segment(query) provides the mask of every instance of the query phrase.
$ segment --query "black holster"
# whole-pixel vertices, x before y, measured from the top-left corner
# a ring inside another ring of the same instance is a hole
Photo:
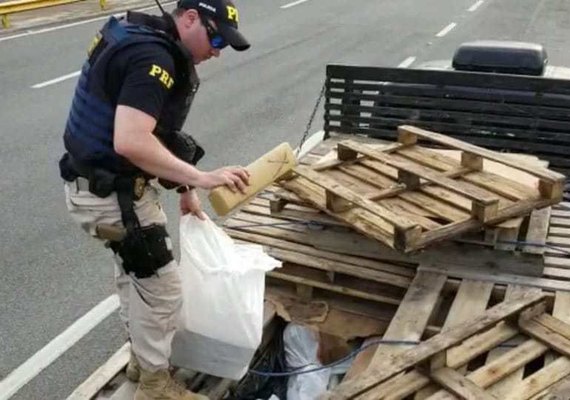
[[[110,242],[110,246],[113,251],[121,257],[123,269],[127,273],[133,272],[137,278],[147,278],[155,274],[158,269],[166,265],[174,259],[171,251],[166,240],[168,237],[165,226],[160,225],[153,225],[143,228],[135,229],[132,233],[128,232],[125,238],[119,242]]]

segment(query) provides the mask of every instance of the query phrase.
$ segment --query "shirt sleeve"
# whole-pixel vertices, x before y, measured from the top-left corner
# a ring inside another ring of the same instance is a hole
[[[164,103],[174,86],[175,72],[174,61],[172,57],[164,47],[158,44],[147,44],[139,46],[135,46],[125,55],[124,64],[124,78],[119,90],[117,100],[117,105],[126,105],[144,112],[158,120]]]

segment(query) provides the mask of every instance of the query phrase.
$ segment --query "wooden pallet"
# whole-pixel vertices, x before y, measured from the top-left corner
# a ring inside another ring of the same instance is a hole
[[[509,251],[516,251],[520,254],[541,254],[538,247],[518,246],[508,243],[518,239],[521,242],[531,240],[540,241],[544,239],[538,234],[527,237],[533,229],[536,232],[541,226],[548,225],[549,216],[543,213],[533,213],[532,222],[530,216],[512,218],[504,222],[490,226],[486,226],[482,231],[474,232],[458,237],[453,241],[461,243],[474,243],[498,250]],[[336,159],[337,155],[336,147],[338,143],[344,140],[357,140],[368,145],[380,148],[389,144],[385,141],[371,138],[335,133],[332,137],[322,142],[314,148],[300,160],[300,164],[311,166]],[[280,198],[274,200],[276,211],[289,202],[311,208],[311,205],[292,193],[284,190],[279,193]],[[513,161],[519,161],[539,167],[547,167],[549,163],[532,156],[521,154],[506,153],[504,157],[508,157]],[[497,163],[484,162],[484,170],[503,177],[512,176],[516,171]],[[461,159],[461,151],[434,149],[437,153],[454,159],[459,163]],[[537,180],[526,174],[517,174],[516,179],[522,184],[529,186],[536,186]],[[424,209],[415,209],[423,212],[422,216],[435,217],[435,215]],[[402,204],[406,203],[402,199]]]
[[[357,230],[393,248],[406,252],[424,247],[434,242],[454,237],[465,232],[479,230],[486,225],[499,223],[561,201],[565,176],[553,171],[519,162],[494,152],[432,132],[409,126],[401,126],[399,130],[399,142],[377,149],[352,140],[341,141],[337,146],[337,159],[311,167],[299,166],[294,170],[298,176],[281,184],[285,188],[319,209],[352,226]],[[521,172],[537,178],[537,188],[527,186],[483,170],[484,159],[508,166],[520,174]],[[428,149],[417,146],[418,137],[462,152],[459,162]],[[272,208],[277,211],[284,203],[277,201]]]
[[[464,280],[450,305],[440,333],[416,345],[411,344],[398,346],[383,344],[375,349],[369,370],[359,375],[353,373],[326,399],[365,399],[369,400],[392,399],[536,399],[548,392],[560,381],[570,375],[570,334],[569,293],[554,293],[554,307],[540,290],[509,286],[503,301],[489,307],[493,299],[494,286],[485,282]],[[445,302],[438,299],[446,279],[445,275],[420,271],[383,337],[388,341],[419,341],[423,339],[425,327]],[[363,366],[361,356],[352,367]]]
[[[544,248],[529,246],[528,250],[519,245],[517,252],[500,250],[478,242],[472,243],[450,241],[432,246],[422,252],[403,254],[390,248],[355,231],[346,225],[315,209],[288,203],[280,212],[272,213],[269,206],[272,192],[262,194],[227,221],[224,226],[229,234],[236,239],[265,245],[268,249],[285,250],[284,256],[294,252],[290,257],[275,256],[285,262],[310,266],[319,263],[321,259],[336,261],[344,260],[351,265],[372,265],[381,271],[411,278],[417,265],[440,261],[447,262],[452,260],[458,264],[478,270],[484,270],[530,276],[543,277],[544,269]],[[549,221],[543,217],[534,218],[535,214],[543,214],[541,210],[533,212],[531,220],[541,223],[528,225],[523,236],[525,240],[545,242],[547,233],[543,228]],[[308,256],[308,264],[303,264],[304,255]]]

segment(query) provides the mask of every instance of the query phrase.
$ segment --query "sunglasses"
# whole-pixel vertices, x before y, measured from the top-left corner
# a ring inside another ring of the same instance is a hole
[[[216,30],[209,19],[200,15],[200,18],[202,23],[206,29],[210,44],[212,48],[220,50],[226,47],[228,44],[221,34]]]

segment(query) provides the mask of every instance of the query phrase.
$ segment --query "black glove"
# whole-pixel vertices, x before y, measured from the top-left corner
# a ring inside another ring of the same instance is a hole
[[[163,143],[176,157],[192,165],[196,165],[205,154],[204,150],[192,137],[192,136],[182,131],[175,131],[163,138]],[[159,178],[158,180],[161,185],[168,190],[174,189],[182,184],[169,181],[165,179]]]

